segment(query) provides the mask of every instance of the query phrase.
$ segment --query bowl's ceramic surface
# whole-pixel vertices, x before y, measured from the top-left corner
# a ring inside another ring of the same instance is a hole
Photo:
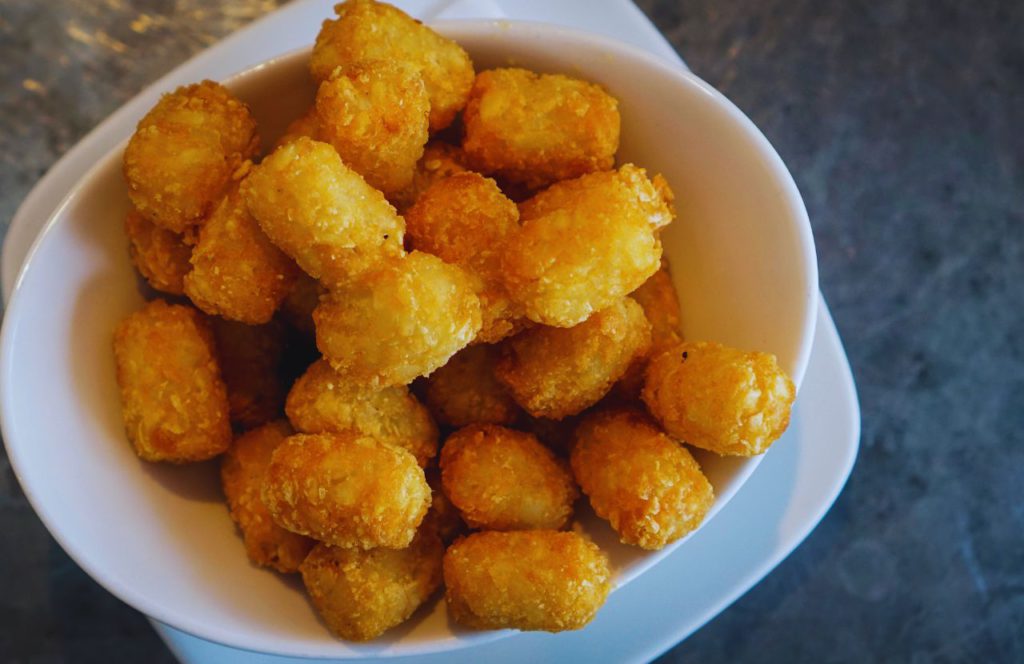
[[[221,497],[215,462],[179,468],[145,463],[136,458],[122,430],[111,343],[115,323],[143,303],[128,256],[121,222],[128,205],[118,149],[96,164],[55,213],[29,255],[7,311],[0,347],[0,408],[5,442],[13,467],[30,501],[55,538],[90,575],[127,603],[169,625],[234,647],[295,656],[342,657],[427,653],[455,649],[507,634],[466,632],[448,622],[443,603],[435,601],[377,642],[359,646],[334,640],[318,620],[296,581],[250,566]],[[623,123],[620,162],[630,161],[665,175],[677,196],[678,219],[662,235],[680,297],[686,336],[773,352],[799,385],[810,353],[817,303],[816,260],[806,212],[790,175],[767,141],[739,110],[697,78],[651,56],[605,38],[540,24],[475,21],[437,24],[438,30],[462,43],[480,69],[509,64],[582,77],[602,84],[619,99]],[[226,82],[254,110],[266,146],[309,105],[314,91],[305,70],[307,50],[265,63]],[[618,544],[609,528],[584,509],[576,526],[590,534],[610,555],[619,585],[626,583],[683,542],[653,554]],[[703,454],[698,457],[715,487],[717,513],[756,467],[759,460],[725,459]]]

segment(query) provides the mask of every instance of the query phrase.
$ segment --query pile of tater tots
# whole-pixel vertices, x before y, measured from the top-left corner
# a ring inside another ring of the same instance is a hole
[[[223,491],[252,563],[299,575],[326,627],[345,640],[369,641],[404,621],[443,588],[451,618],[469,628],[561,631],[582,628],[603,604],[614,580],[606,555],[573,525],[574,507],[584,499],[626,544],[657,550],[697,529],[715,499],[712,487],[687,445],[724,455],[759,455],[786,430],[795,389],[772,355],[683,339],[679,306],[659,236],[675,216],[668,182],[632,164],[615,165],[621,123],[616,100],[598,85],[566,76],[508,68],[477,72],[463,48],[390,6],[370,0],[348,0],[322,26],[308,64],[318,88],[314,104],[265,153],[249,108],[222,86],[209,80],[168,93],[140,122],[123,155],[131,208],[125,221],[132,260],[156,296],[118,325],[113,342],[127,435],[141,459],[185,464],[220,456]]]

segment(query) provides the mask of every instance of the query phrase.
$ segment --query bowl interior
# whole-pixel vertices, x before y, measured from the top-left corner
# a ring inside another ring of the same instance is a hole
[[[178,468],[139,461],[124,438],[110,343],[115,323],[142,304],[142,294],[128,258],[121,222],[128,205],[118,149],[95,166],[52,217],[27,260],[7,313],[2,340],[2,429],[12,464],[32,504],[61,545],[100,583],[134,607],[179,629],[235,647],[285,655],[346,657],[429,653],[460,648],[510,633],[468,633],[449,622],[442,601],[431,602],[407,623],[373,644],[355,645],[333,640],[316,618],[297,581],[250,566],[224,505],[214,462]],[[620,158],[664,174],[677,194],[678,219],[662,236],[681,301],[686,336],[774,352],[799,385],[810,351],[817,291],[814,255],[807,218],[792,180],[770,146],[742,114],[699,80],[647,55],[601,38],[550,26],[504,22],[449,22],[437,26],[468,49],[479,69],[509,64],[579,76],[605,85],[620,101],[623,124]],[[305,72],[308,50],[276,59],[233,78],[228,85],[252,106],[266,145],[309,106],[314,90]],[[652,553],[620,545],[608,526],[583,509],[577,527],[587,532],[610,554],[621,586],[679,546]],[[712,514],[720,510],[759,462],[698,456],[718,495]],[[134,127],[120,128],[126,138]]]

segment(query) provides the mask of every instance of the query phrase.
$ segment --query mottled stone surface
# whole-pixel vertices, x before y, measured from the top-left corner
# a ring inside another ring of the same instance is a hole
[[[695,71],[727,94],[760,126],[790,167],[807,202],[817,242],[822,285],[848,349],[862,399],[864,432],[861,454],[847,489],[809,540],[752,592],[663,659],[667,662],[865,662],[1024,661],[1024,393],[1024,2],[788,0],[641,0],[640,4]],[[0,5],[0,223],[4,227],[35,180],[90,128],[145,85],[190,55],[279,3],[259,0],[4,0]],[[55,544],[29,508],[5,459],[0,463],[0,660],[15,662],[172,661],[144,619],[96,586]]]

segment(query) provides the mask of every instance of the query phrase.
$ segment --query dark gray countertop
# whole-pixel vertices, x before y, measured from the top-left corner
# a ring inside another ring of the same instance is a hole
[[[822,286],[848,349],[863,404],[863,433],[860,457],[844,494],[807,542],[749,594],[664,658],[666,662],[842,661],[867,662],[1024,661],[1024,276],[1024,2],[789,0],[641,0],[640,4],[696,72],[724,92],[763,130],[791,169],[807,203],[817,243]],[[5,226],[34,181],[82,135],[158,75],[276,5],[273,0],[59,0],[4,0],[0,7],[0,223]],[[5,458],[0,460],[0,660],[16,662],[172,661],[144,618],[106,593],[71,562],[45,531],[22,495]]]

